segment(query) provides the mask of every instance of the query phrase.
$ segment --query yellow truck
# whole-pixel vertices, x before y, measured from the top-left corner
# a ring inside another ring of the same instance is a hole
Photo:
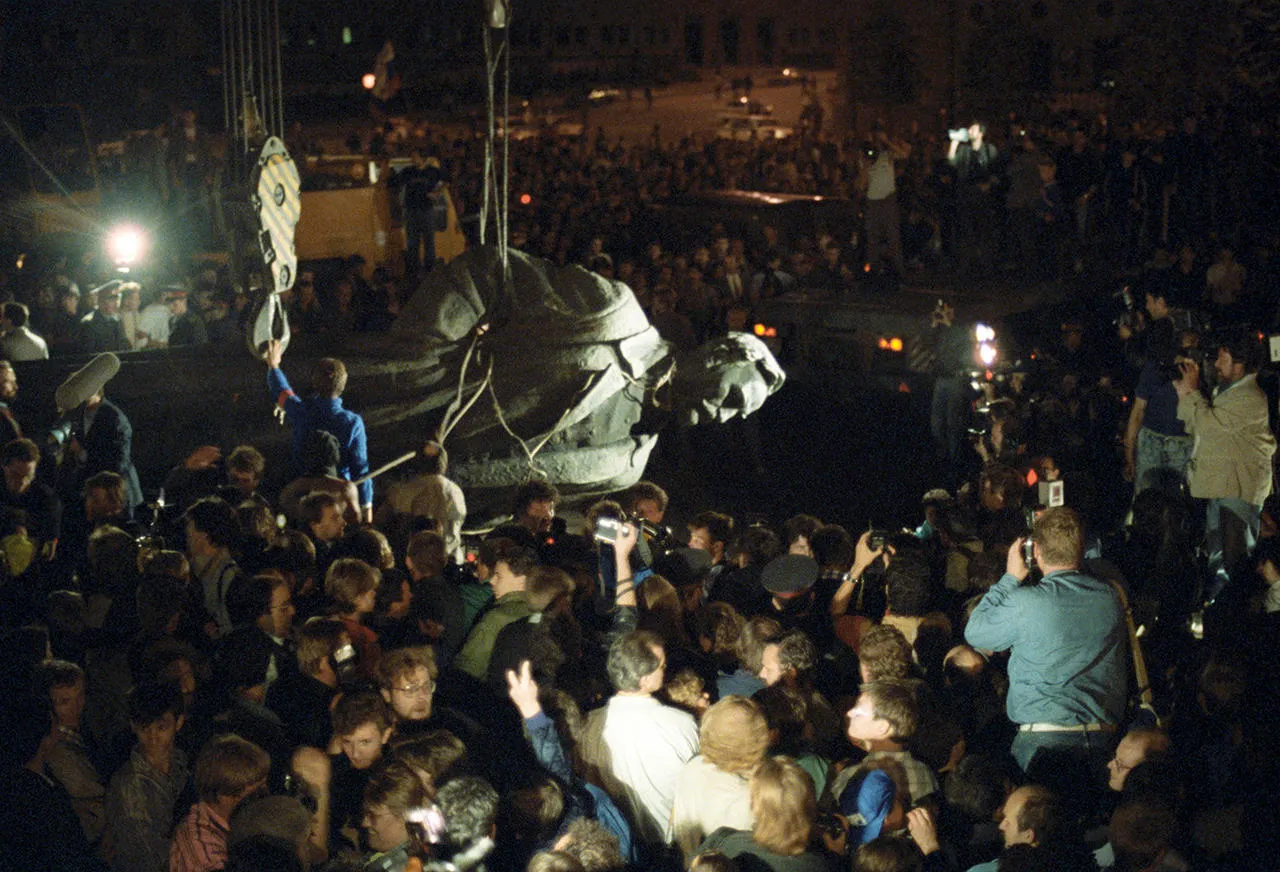
[[[409,164],[409,159],[379,159],[361,155],[308,155],[302,164],[301,209],[294,239],[298,261],[311,261],[349,257],[357,253],[364,258],[366,272],[384,265],[397,273],[402,270],[405,238],[399,201],[390,184],[392,173]],[[453,199],[446,184],[448,217],[446,229],[435,233],[435,250],[438,258],[447,262],[463,252],[466,246]]]

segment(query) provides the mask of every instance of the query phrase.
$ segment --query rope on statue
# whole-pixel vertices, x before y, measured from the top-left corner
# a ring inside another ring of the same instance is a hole
[[[465,389],[465,381],[472,358],[477,355],[479,339],[484,333],[485,329],[477,329],[465,355],[460,370],[457,390],[453,400],[447,409],[438,431],[437,441],[443,446],[450,432],[472,407],[482,394],[492,378],[493,359],[489,358],[485,376],[472,397],[464,405],[462,401]]]
[[[507,422],[491,380],[488,384],[488,390],[495,415],[505,432],[518,443],[526,456],[528,472],[543,479],[550,479],[547,471],[536,464],[535,460],[536,456],[554,435],[560,432],[561,426],[577,405],[578,401],[589,388],[589,384],[580,389],[573,401],[568,404],[555,423],[531,450],[528,443],[514,432]]]

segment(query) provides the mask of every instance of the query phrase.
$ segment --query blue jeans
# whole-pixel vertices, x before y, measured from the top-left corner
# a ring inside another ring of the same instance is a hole
[[[1135,455],[1134,496],[1153,487],[1167,488],[1169,484],[1185,482],[1187,469],[1195,440],[1187,436],[1167,436],[1143,427],[1138,431]]]
[[[1205,546],[1208,574],[1206,596],[1210,602],[1221,593],[1241,564],[1252,552],[1257,541],[1260,529],[1261,507],[1237,498],[1209,499],[1206,516]]]
[[[1069,805],[1081,810],[1094,808],[1104,789],[1106,767],[1114,752],[1119,736],[1118,732],[1051,732],[1035,733],[1018,731],[1010,750],[1013,757],[1032,782],[1045,785],[1067,801]]]

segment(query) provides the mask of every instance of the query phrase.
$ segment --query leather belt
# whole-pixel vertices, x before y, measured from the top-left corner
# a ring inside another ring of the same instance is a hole
[[[1059,725],[1047,723],[1032,723],[1019,725],[1019,732],[1042,733],[1062,732],[1075,733],[1111,733],[1119,730],[1115,724],[1093,723],[1070,725]]]

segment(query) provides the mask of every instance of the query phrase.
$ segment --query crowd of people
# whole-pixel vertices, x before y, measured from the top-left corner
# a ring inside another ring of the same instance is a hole
[[[270,389],[292,422],[303,475],[277,496],[261,493],[265,461],[252,446],[198,449],[166,479],[167,512],[141,526],[125,475],[100,470],[64,502],[38,475],[39,447],[22,437],[5,446],[4,688],[8,790],[0,804],[5,862],[19,869],[211,870],[449,868],[611,870],[1224,869],[1267,868],[1275,831],[1272,663],[1280,560],[1269,512],[1259,530],[1235,515],[1270,484],[1238,497],[1202,492],[1247,531],[1199,628],[1197,566],[1177,467],[1144,459],[1130,528],[1114,537],[1092,528],[1072,459],[1036,458],[1043,478],[1067,482],[1070,507],[1043,508],[1028,529],[1013,417],[1002,414],[978,453],[994,452],[971,488],[927,494],[916,530],[853,532],[805,514],[776,527],[701,510],[679,535],[667,526],[668,493],[650,481],[590,506],[579,529],[567,530],[554,484],[535,479],[519,489],[510,521],[475,541],[462,534],[466,495],[447,478],[447,451],[434,443],[413,476],[389,486],[377,501],[351,482],[367,467],[362,421],[342,406],[343,368],[334,359],[318,363],[306,398],[292,392],[275,345],[268,355]],[[1176,382],[1178,418],[1199,434],[1227,409],[1221,394],[1209,405],[1186,364]],[[1227,393],[1254,389],[1218,358]]]
[[[512,189],[530,193],[530,209],[513,213],[513,244],[629,283],[667,339],[683,346],[742,325],[757,300],[792,286],[836,293],[865,269],[905,272],[936,259],[974,273],[1011,268],[1057,276],[1100,261],[1130,272],[1131,306],[1108,334],[1075,320],[982,396],[983,424],[969,437],[969,328],[941,310],[930,333],[937,378],[933,430],[951,480],[925,495],[910,531],[847,529],[816,505],[777,524],[701,507],[676,520],[662,484],[646,481],[590,506],[570,529],[554,482],[533,479],[514,496],[511,521],[476,539],[464,535],[465,493],[449,479],[446,446],[429,444],[412,475],[384,488],[355,484],[369,469],[364,422],[344,406],[345,368],[326,357],[295,393],[276,345],[268,350],[268,389],[293,427],[292,480],[269,493],[264,457],[253,445],[197,448],[167,475],[163,512],[143,518],[126,414],[94,392],[56,458],[3,409],[3,674],[6,792],[0,803],[0,861],[19,869],[209,870],[475,868],[498,870],[1151,870],[1271,868],[1277,851],[1274,663],[1280,610],[1280,543],[1272,494],[1274,442],[1256,327],[1274,301],[1264,237],[1242,267],[1227,256],[1202,271],[1195,246],[1245,215],[1227,215],[1221,174],[1188,175],[1182,157],[1197,133],[1133,140],[1078,128],[1022,147],[1038,180],[1030,235],[1015,191],[1021,154],[1004,163],[976,124],[951,149],[878,130],[869,150],[856,143],[516,144]],[[709,187],[862,195],[868,220],[853,237],[766,227],[757,241],[714,226],[689,250],[670,251],[643,223],[643,205]],[[172,285],[151,333],[133,287],[99,290],[93,307],[43,305],[40,296],[76,278],[61,274],[4,309],[4,348],[95,351],[177,344],[188,291]],[[289,305],[296,330],[386,329],[405,293],[384,273],[369,287],[354,260],[335,274],[304,273]],[[474,203],[480,172],[471,142],[433,146],[460,199]],[[223,310],[200,321],[208,340],[241,306],[212,273],[188,285]],[[1106,184],[1116,167],[1144,167],[1124,192],[1160,191],[1134,204]],[[19,386],[13,366],[0,366],[0,400],[11,401]]]

